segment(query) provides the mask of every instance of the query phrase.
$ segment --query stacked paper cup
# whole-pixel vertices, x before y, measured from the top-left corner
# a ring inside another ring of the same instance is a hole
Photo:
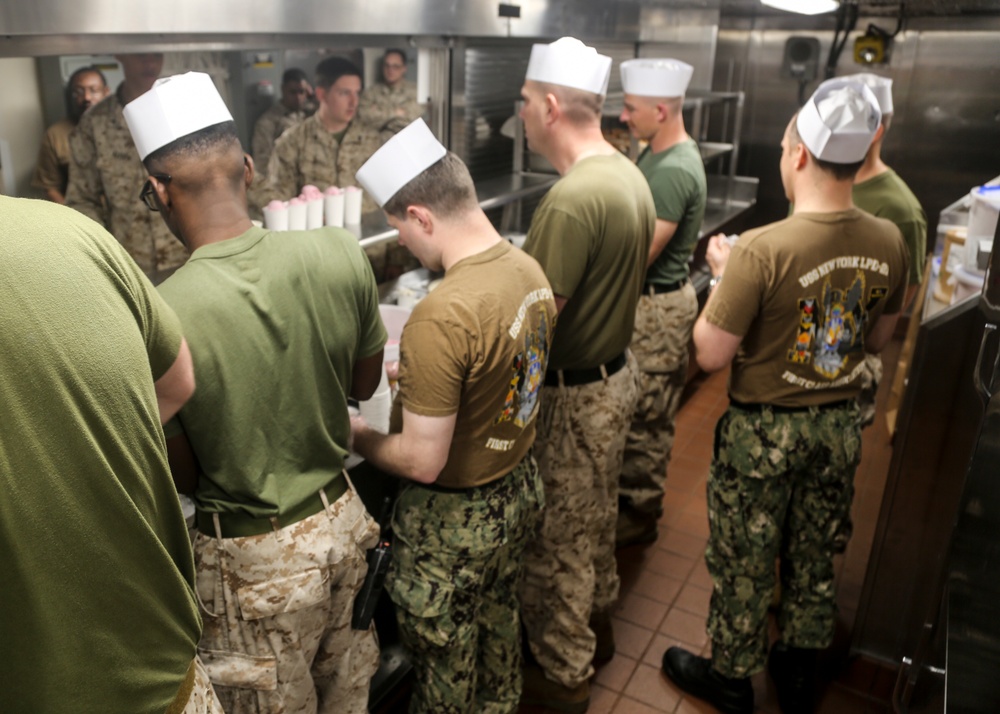
[[[287,204],[281,201],[275,200],[269,203],[263,210],[264,220],[264,224],[267,229],[277,231],[287,231],[289,227],[289,212]]]
[[[345,200],[345,196],[341,189],[335,186],[328,186],[324,192],[324,217],[326,226],[340,227],[344,227]]]
[[[349,186],[344,189],[345,193],[345,199],[344,220],[346,225],[355,225],[360,223],[361,219],[362,193],[361,189],[356,186]]]
[[[307,185],[303,187],[300,197],[306,202],[306,229],[310,230],[323,227],[324,200],[324,195],[315,185]]]

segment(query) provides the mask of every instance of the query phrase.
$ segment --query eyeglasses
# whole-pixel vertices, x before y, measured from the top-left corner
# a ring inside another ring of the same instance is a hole
[[[147,179],[143,186],[139,195],[140,199],[150,211],[158,212],[159,208],[155,199],[155,189],[150,179]],[[163,174],[150,174],[151,177],[156,179],[163,184],[168,184],[172,179],[171,175]]]
[[[406,66],[404,64],[390,63],[385,63],[383,66],[387,69],[402,69]]]

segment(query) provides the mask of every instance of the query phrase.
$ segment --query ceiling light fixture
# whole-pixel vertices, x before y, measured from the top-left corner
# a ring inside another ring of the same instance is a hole
[[[831,12],[837,9],[839,5],[839,0],[760,0],[763,5],[779,9],[786,11],[809,15],[813,15]]]

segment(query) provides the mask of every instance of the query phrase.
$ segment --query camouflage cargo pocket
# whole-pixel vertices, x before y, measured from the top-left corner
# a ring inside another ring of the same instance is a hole
[[[244,690],[273,691],[277,689],[277,664],[275,656],[256,656],[242,653],[213,650],[199,647],[198,654],[213,685],[219,687],[227,687]]]
[[[447,646],[454,637],[455,630],[451,615],[451,602],[454,591],[453,585],[441,582],[426,582],[398,572],[390,580],[388,587],[390,597],[399,610],[398,614],[401,630],[417,638],[419,642],[407,642],[411,649],[435,647],[439,648]]]
[[[242,619],[250,621],[296,611],[322,602],[329,597],[328,575],[320,568],[312,568],[292,576],[240,588],[237,593]]]

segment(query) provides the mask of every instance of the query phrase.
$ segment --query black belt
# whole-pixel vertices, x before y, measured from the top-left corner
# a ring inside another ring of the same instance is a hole
[[[259,535],[292,525],[323,510],[325,506],[317,491],[303,501],[280,516],[270,517],[258,517],[237,513],[218,513],[222,538],[245,537]],[[322,489],[331,504],[347,491],[346,479],[342,473]],[[204,534],[212,537],[216,536],[212,513],[198,510],[196,514],[196,523],[198,530]]]
[[[623,353],[609,361],[603,365],[603,374],[601,367],[565,370],[550,370],[546,372],[544,384],[548,387],[559,386],[559,375],[561,371],[564,386],[575,386],[592,383],[614,374],[621,370],[627,363],[626,353]]]
[[[644,287],[644,293],[651,295],[670,293],[679,290],[688,284],[689,280],[686,278],[679,281],[665,284],[651,283],[646,283]]]
[[[766,410],[776,413],[800,413],[807,412],[811,409],[817,409],[822,411],[842,408],[857,404],[855,399],[840,400],[823,404],[797,407],[784,406],[760,403],[745,403],[730,399],[730,406],[744,411],[755,412],[762,412]]]

